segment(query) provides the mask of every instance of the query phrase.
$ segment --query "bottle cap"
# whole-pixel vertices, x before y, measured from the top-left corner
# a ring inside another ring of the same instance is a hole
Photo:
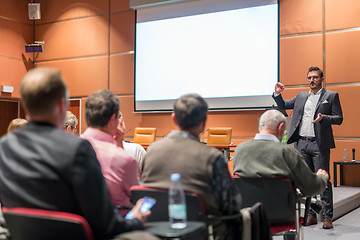
[[[171,181],[176,182],[176,181],[180,181],[181,177],[182,176],[178,173],[174,173],[172,174],[171,175]]]

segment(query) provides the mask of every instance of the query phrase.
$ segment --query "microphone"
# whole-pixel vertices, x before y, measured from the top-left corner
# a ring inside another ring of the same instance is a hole
[[[201,137],[210,129],[206,129],[208,130],[203,131],[200,135]]]
[[[352,149],[352,158],[353,156],[352,161],[356,161],[355,158],[355,149]]]
[[[171,130],[169,131],[162,136],[163,138],[171,132],[173,130]]]
[[[130,128],[129,130],[124,133],[124,136],[133,129]]]
[[[200,142],[205,144],[206,143],[202,140],[203,136],[209,129],[208,129],[204,131],[199,135],[199,138]]]

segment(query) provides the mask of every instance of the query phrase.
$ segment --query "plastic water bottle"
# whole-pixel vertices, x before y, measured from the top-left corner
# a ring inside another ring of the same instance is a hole
[[[179,173],[172,173],[171,176],[172,185],[169,190],[169,220],[172,228],[177,229],[181,229],[186,227],[187,217],[185,197],[185,195],[180,181],[181,177]]]
[[[348,160],[347,149],[344,149],[343,160],[345,162],[349,161]]]

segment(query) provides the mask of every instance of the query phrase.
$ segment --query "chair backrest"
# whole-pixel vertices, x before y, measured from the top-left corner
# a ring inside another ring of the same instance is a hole
[[[151,197],[156,199],[156,204],[152,207],[151,211],[152,213],[147,220],[148,222],[157,221],[169,221],[168,206],[168,189],[154,188],[137,185],[130,187],[131,194],[131,198],[134,205],[137,200],[146,196]],[[205,221],[205,208],[202,200],[199,195],[195,193],[185,192],[186,196],[187,214],[187,221]]]
[[[143,143],[151,143],[155,141],[156,135],[156,128],[135,128],[134,135],[134,137],[133,142],[136,143],[142,144]]]
[[[207,143],[208,145],[217,146],[229,146],[231,142],[232,134],[232,128],[228,127],[224,127],[222,128],[209,128],[208,131]]]
[[[13,208],[1,207],[5,218],[6,225],[11,235],[12,240],[64,240],[64,239],[71,240],[93,240],[93,235],[90,226],[84,218],[78,215],[70,213],[37,209],[23,208]]]
[[[243,202],[242,203],[242,207],[249,207],[253,206],[257,202],[261,202],[263,205],[268,218],[271,224],[291,222],[295,222],[296,216],[296,204],[298,199],[295,192],[292,184],[290,180],[285,178],[250,178],[234,177],[233,179],[235,183],[240,191],[242,195]]]

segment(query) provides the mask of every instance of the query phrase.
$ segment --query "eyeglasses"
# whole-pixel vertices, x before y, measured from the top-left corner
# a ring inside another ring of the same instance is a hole
[[[317,80],[321,78],[318,76],[310,76],[306,78],[308,79],[306,80],[311,80],[312,79]]]
[[[79,130],[75,127],[72,127],[71,125],[71,128],[75,133]]]

